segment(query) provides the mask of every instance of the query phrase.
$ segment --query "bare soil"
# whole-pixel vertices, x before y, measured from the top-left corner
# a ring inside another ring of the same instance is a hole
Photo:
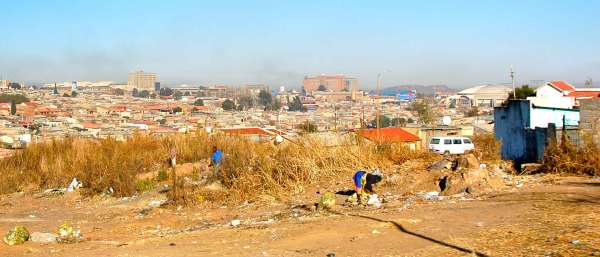
[[[518,186],[508,186],[504,189],[475,196],[464,195],[431,201],[420,199],[400,185],[387,184],[378,190],[387,200],[380,209],[341,205],[347,196],[338,195],[338,206],[330,211],[314,211],[310,209],[324,189],[339,190],[350,189],[348,184],[333,183],[320,187],[307,189],[286,199],[266,199],[237,206],[217,206],[210,204],[188,208],[174,208],[150,207],[152,201],[164,199],[166,195],[156,192],[149,192],[133,198],[114,198],[110,197],[82,198],[77,192],[52,196],[30,193],[22,193],[0,196],[0,233],[4,233],[16,225],[25,225],[30,232],[55,232],[61,223],[68,221],[81,228],[85,241],[73,244],[42,244],[31,242],[16,246],[0,245],[0,256],[251,256],[325,256],[333,254],[340,256],[600,256],[600,181],[582,177],[553,177],[547,180],[536,177],[524,177]],[[239,218],[241,225],[233,227],[229,222]]]

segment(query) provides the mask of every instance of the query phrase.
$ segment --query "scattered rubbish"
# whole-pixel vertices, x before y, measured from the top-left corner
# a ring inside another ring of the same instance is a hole
[[[478,227],[483,227],[484,225],[484,223],[480,221],[481,222],[477,222],[474,224]]]
[[[165,200],[153,200],[149,202],[148,206],[151,207],[158,207],[165,203],[167,201]]]
[[[439,192],[435,191],[430,191],[432,192],[425,192],[427,193],[420,192],[422,193],[417,193],[417,196],[423,199],[423,200],[434,201],[441,200],[442,198],[443,197],[439,196]]]
[[[15,226],[15,227],[7,232],[4,237],[3,240],[6,244],[10,246],[15,245],[19,245],[24,243],[29,240],[30,236],[29,232],[28,231],[25,227],[21,226]]]
[[[571,243],[575,245],[582,243],[578,240],[572,240]]]
[[[380,208],[382,205],[380,200],[377,194],[373,194],[372,196],[371,194],[367,202],[367,205],[372,205],[376,207],[376,208]]]
[[[373,234],[380,234],[381,232],[375,229],[370,232]]]
[[[57,241],[57,235],[51,233],[33,232],[30,237],[30,241],[37,243],[43,243],[47,244],[52,243],[56,243]]]
[[[331,192],[328,192],[324,193],[319,202],[319,204],[318,204],[320,209],[331,209],[336,203],[335,194]]]
[[[536,173],[541,168],[542,164],[536,163],[524,163],[526,164],[521,164],[521,166],[520,166],[522,174],[529,174]]]
[[[231,226],[235,227],[240,225],[241,223],[241,221],[237,219],[236,220],[232,220],[230,223]]]
[[[347,202],[351,204],[358,204],[358,195],[355,193],[351,195],[346,199],[346,203]]]
[[[81,183],[75,178],[73,178],[72,182],[70,184],[67,188],[66,192],[73,192],[74,190],[82,187],[82,183]]]
[[[479,168],[482,169],[486,169],[487,167],[487,165],[483,163],[481,164],[480,164]]]
[[[336,253],[332,252],[333,253],[329,253],[325,256],[328,257],[336,257]]]
[[[433,163],[429,168],[430,171],[441,170],[446,169],[450,170],[452,167],[452,161],[445,159],[441,160],[440,160]]]
[[[75,243],[83,241],[83,237],[80,232],[80,229],[76,229],[68,223],[64,223],[59,226],[58,233],[59,234],[57,240],[60,243]]]
[[[406,199],[403,204],[399,209],[399,211],[405,210],[407,209],[415,203],[416,199],[415,197],[411,197],[407,199]]]

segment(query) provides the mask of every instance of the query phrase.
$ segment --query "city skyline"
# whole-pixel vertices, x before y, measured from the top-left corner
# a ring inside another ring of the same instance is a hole
[[[49,3],[42,1],[22,1],[2,4],[7,16],[1,26],[7,39],[0,42],[0,76],[9,80],[39,83],[53,81],[86,80],[90,81],[109,80],[124,82],[131,71],[140,70],[156,73],[164,84],[192,83],[197,84],[245,84],[262,83],[275,86],[300,87],[303,77],[324,74],[343,74],[360,79],[361,88],[373,88],[378,74],[383,73],[382,86],[410,84],[445,84],[455,88],[462,88],[478,84],[509,82],[509,65],[515,66],[517,82],[524,83],[534,80],[564,80],[580,83],[589,78],[600,77],[600,35],[592,31],[600,25],[600,19],[596,16],[600,3],[583,1],[538,2],[534,1],[462,2],[439,1],[424,3],[385,1],[366,3],[355,1],[301,2],[267,1],[229,1],[217,3],[142,1],[84,1],[80,2],[64,1]]]

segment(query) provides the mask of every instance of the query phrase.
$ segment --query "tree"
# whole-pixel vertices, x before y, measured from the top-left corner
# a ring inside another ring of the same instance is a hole
[[[515,95],[516,95],[516,99],[525,99],[530,96],[536,96],[535,89],[530,87],[527,85],[523,85],[523,86],[516,88],[514,92],[516,93],[514,95],[512,91],[508,94],[508,96],[507,100],[511,100],[515,99]]]
[[[11,82],[10,84],[9,82],[9,88],[14,89],[20,89],[22,88],[21,84],[15,82]]]
[[[173,90],[171,88],[165,87],[164,88],[160,88],[159,93],[160,96],[168,96],[173,95]]]
[[[379,118],[379,127],[382,128],[390,127],[392,123],[392,120],[388,117],[385,115],[380,115]],[[375,128],[377,124],[377,120],[375,119],[373,119],[372,124]]]
[[[77,97],[78,96],[78,92],[76,91],[72,91],[71,93],[71,97]]]
[[[173,114],[174,113],[177,113],[182,112],[182,108],[178,106],[172,109]]]
[[[415,111],[421,120],[423,124],[430,124],[432,121],[433,123],[434,115],[430,107],[426,102],[422,101],[414,101],[411,107],[411,111]]]
[[[266,107],[270,110],[276,111],[281,109],[282,105],[280,101],[276,100],[272,102],[270,106]]]
[[[317,132],[317,128],[314,124],[309,121],[305,121],[305,122],[299,125],[298,124],[298,129],[299,129],[306,133],[312,133]]]
[[[327,87],[324,85],[319,85],[318,89],[316,90],[319,91],[327,91]]]
[[[157,97],[156,93],[152,92],[154,93],[151,93],[149,97],[153,99],[155,99]]]
[[[124,95],[125,93],[126,92],[122,89],[118,88],[117,89],[113,89],[115,90],[113,91],[115,95]]]
[[[408,118],[407,121],[408,124],[411,124],[415,122],[414,119],[410,118]]]
[[[261,90],[259,93],[258,98],[259,96],[259,101],[260,105],[265,106],[269,106],[272,102],[272,95],[268,92],[265,90]]]
[[[138,95],[139,93],[137,88],[134,88],[132,91],[132,96],[134,97],[138,97]]]
[[[181,100],[183,95],[180,91],[175,91],[173,94],[173,98],[176,100]]]
[[[402,127],[406,126],[407,122],[407,120],[403,117],[399,117],[401,118],[393,118],[391,124],[392,122],[392,126],[397,127]]]
[[[288,110],[291,111],[304,111],[306,110],[301,101],[299,96],[295,96],[293,100],[294,101],[288,102]]]
[[[204,103],[202,99],[198,98],[199,99],[196,99],[193,105],[196,106],[204,106]]]
[[[238,110],[246,110],[251,108],[254,107],[255,103],[255,99],[253,97],[249,96],[243,96],[239,98],[238,101],[239,107],[238,105]]]
[[[17,105],[15,100],[12,100],[11,103],[11,115],[15,115],[17,111]]]
[[[143,91],[139,92],[138,97],[144,98],[148,98],[150,96],[150,92],[147,90],[141,90]]]
[[[0,97],[0,103],[10,103],[14,101],[17,105],[18,104],[25,102],[28,102],[29,100],[25,95],[19,94],[1,94]]]
[[[232,100],[228,99],[227,98],[224,102],[223,100],[222,106],[223,110],[228,110],[226,111],[234,110],[235,108],[235,104]]]
[[[70,95],[69,94],[65,92],[65,94],[64,92],[62,96],[65,97],[70,97]]]

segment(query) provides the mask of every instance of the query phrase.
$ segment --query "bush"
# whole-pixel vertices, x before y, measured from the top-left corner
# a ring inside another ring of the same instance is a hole
[[[496,164],[501,162],[501,141],[495,138],[495,135],[491,133],[487,134],[475,134],[472,139],[475,146],[475,150],[473,152],[480,162],[488,164]]]
[[[585,138],[582,147],[577,147],[571,144],[564,132],[561,141],[559,145],[552,143],[546,150],[540,171],[545,172],[567,174],[598,176],[600,175],[600,148],[592,142],[591,138]]]

